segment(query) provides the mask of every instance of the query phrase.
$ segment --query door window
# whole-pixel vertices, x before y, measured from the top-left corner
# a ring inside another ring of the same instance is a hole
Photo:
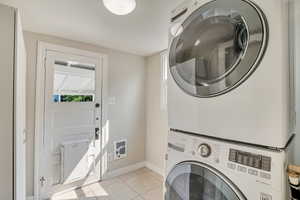
[[[227,92],[235,87],[247,76],[254,70],[263,54],[266,41],[266,23],[262,13],[255,5],[239,0],[229,0],[227,1],[213,1],[201,7],[192,13],[182,25],[179,32],[172,39],[170,50],[170,71],[177,84],[186,92],[192,95],[200,97],[205,97],[216,96]]]
[[[166,185],[167,190],[165,196],[167,200],[197,200],[201,199],[206,200],[245,200],[245,198],[237,188],[225,177],[214,170],[196,163],[184,163],[176,166],[171,172],[167,178]]]
[[[93,102],[95,95],[95,66],[93,65],[81,64],[73,62],[69,62],[55,61],[54,70],[53,93],[53,102]]]

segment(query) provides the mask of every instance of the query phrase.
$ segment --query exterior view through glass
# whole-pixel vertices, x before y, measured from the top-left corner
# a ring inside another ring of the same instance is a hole
[[[176,166],[167,177],[165,199],[168,200],[245,200],[245,197],[236,188],[236,192],[226,181],[209,169],[197,164],[189,163],[184,163]]]
[[[93,102],[95,95],[95,65],[89,65],[72,62],[72,61],[68,62],[56,61],[54,67],[53,93],[52,98],[53,98],[53,102],[57,103],[82,102]]]
[[[267,32],[265,19],[260,11],[254,4],[241,0],[227,0],[225,1],[213,1],[199,8],[190,15],[183,23],[181,27],[182,32],[172,38],[169,57],[170,63],[170,71],[177,84],[186,92],[194,96],[205,97],[216,96],[225,93],[236,86],[255,69],[263,55],[266,41],[266,36]]]

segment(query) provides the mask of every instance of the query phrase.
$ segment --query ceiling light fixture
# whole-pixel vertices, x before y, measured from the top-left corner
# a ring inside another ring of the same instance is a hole
[[[134,0],[103,0],[104,5],[108,10],[114,14],[119,15],[126,15],[132,12],[136,7],[136,1]]]

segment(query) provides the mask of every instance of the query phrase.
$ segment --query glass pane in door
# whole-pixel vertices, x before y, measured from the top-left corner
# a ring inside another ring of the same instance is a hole
[[[53,92],[53,102],[93,102],[95,95],[95,66],[91,65],[81,64],[73,62],[69,62],[55,61],[54,71]]]

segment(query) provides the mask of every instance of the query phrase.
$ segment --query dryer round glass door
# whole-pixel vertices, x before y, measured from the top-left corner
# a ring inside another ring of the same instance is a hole
[[[198,97],[209,97],[221,95],[235,88],[249,77],[259,64],[264,54],[266,47],[268,33],[267,32],[267,22],[261,10],[254,4],[246,0],[228,0],[224,1],[212,1],[195,10],[182,24],[176,33],[171,34],[171,43],[169,51],[169,62],[171,74],[178,85],[188,94]]]
[[[204,164],[193,162],[186,162],[178,165],[171,171],[167,178],[166,183],[166,187],[165,200],[197,200],[201,199],[210,200],[247,200],[244,196],[232,182],[218,171]]]

